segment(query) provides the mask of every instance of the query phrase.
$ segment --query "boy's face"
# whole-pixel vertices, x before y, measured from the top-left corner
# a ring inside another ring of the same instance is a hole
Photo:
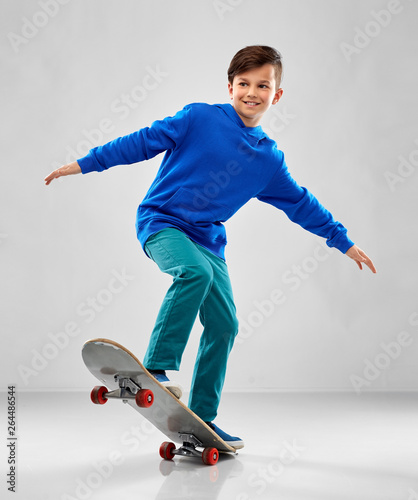
[[[232,84],[228,83],[229,94],[232,100],[233,107],[247,127],[257,127],[264,114],[270,107],[278,102],[283,93],[283,89],[276,90],[275,72],[274,67],[270,64],[266,64],[262,66],[234,76]]]

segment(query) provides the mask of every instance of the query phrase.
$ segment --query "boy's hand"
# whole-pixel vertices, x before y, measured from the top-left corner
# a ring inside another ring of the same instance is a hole
[[[46,185],[49,185],[53,179],[56,179],[62,176],[72,175],[76,174],[81,173],[81,169],[77,161],[76,161],[69,164],[63,166],[50,173],[44,180]]]
[[[353,245],[346,253],[347,256],[353,259],[357,264],[361,271],[362,269],[362,265],[363,263],[368,266],[373,273],[377,272],[371,260],[360,248],[355,245]]]

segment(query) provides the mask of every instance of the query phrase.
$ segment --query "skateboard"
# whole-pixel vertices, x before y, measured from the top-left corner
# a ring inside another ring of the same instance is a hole
[[[104,404],[110,399],[118,399],[126,403],[142,415],[171,440],[161,444],[159,452],[162,459],[171,460],[177,455],[191,457],[201,457],[204,464],[211,465],[217,464],[219,453],[236,453],[236,449],[227,444],[206,424],[184,404],[150,374],[141,363],[131,352],[121,345],[113,341],[101,338],[86,341],[83,347],[82,352],[83,361],[91,373],[105,385],[94,387],[91,393],[91,401],[96,404]],[[176,447],[175,442],[181,446]]]

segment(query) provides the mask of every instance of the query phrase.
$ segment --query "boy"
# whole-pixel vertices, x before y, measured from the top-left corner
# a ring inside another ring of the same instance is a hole
[[[232,104],[211,105],[200,103],[190,104],[173,116],[154,123],[150,126],[91,150],[87,156],[56,170],[44,179],[47,185],[54,179],[66,175],[104,170],[116,165],[135,163],[155,156],[165,150],[165,155],[155,179],[138,209],[136,226],[138,238],[146,254],[159,266],[160,270],[171,275],[173,280],[159,312],[144,361],[146,368],[180,398],[180,388],[166,377],[165,370],[179,370],[182,355],[198,312],[203,328],[191,388],[189,407],[233,447],[239,448],[244,445],[241,439],[227,434],[214,424],[225,376],[227,360],[238,330],[235,308],[224,252],[226,237],[223,223],[248,201],[255,197],[284,211],[290,219],[313,233],[326,238],[328,246],[337,248],[355,261],[361,270],[363,263],[376,273],[372,260],[347,237],[345,230],[306,188],[300,187],[289,175],[282,152],[278,150],[275,142],[266,136],[259,124],[265,112],[279,101],[283,93],[280,84],[282,68],[281,55],[275,49],[264,46],[250,46],[239,51],[232,60],[228,72],[228,89]]]

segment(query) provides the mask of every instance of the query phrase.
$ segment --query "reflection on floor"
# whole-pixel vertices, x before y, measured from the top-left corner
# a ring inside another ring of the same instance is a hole
[[[235,500],[271,499],[298,500],[418,500],[418,397],[415,393],[393,394],[312,394],[266,393],[258,395],[248,394],[224,394],[217,423],[227,431],[244,439],[247,446],[236,455],[222,455],[216,466],[205,466],[197,459],[177,457],[172,461],[162,461],[158,453],[159,446],[166,438],[138,414],[118,401],[110,401],[104,406],[93,406],[87,393],[17,393],[18,443],[17,498],[28,500],[186,499]],[[2,396],[3,432],[6,432],[6,395]],[[2,461],[2,471],[8,465],[5,455]],[[8,492],[4,473],[2,490]],[[3,437],[3,451],[7,448]]]

